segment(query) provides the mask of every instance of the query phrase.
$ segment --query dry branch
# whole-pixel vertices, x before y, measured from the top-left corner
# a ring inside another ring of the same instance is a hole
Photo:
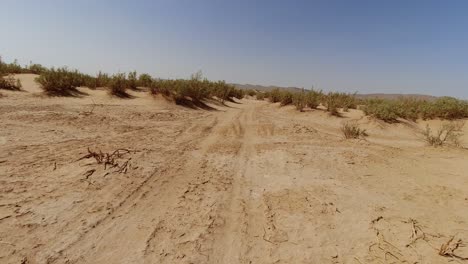
[[[439,255],[446,257],[456,258],[457,259],[464,260],[468,260],[468,257],[463,257],[456,254],[455,253],[455,252],[459,247],[464,246],[464,245],[461,239],[459,239],[455,242],[453,242],[455,237],[456,236],[452,236],[446,243],[442,244],[442,245],[439,251]]]
[[[106,153],[104,153],[100,150],[96,151],[92,151],[88,146],[88,154],[85,155],[77,160],[78,161],[85,159],[93,158],[96,160],[97,164],[103,164],[104,166],[104,170],[106,170],[109,166],[110,168],[119,167],[118,172],[126,172],[129,164],[130,159],[129,159],[120,166],[119,165],[117,161],[117,159],[122,158],[123,155],[131,152],[130,150],[126,149],[118,149],[111,153],[112,154]]]

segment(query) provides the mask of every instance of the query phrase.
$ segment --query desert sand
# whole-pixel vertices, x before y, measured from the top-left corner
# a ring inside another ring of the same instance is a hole
[[[151,96],[146,92],[132,92],[133,99],[113,99],[103,90],[80,89],[90,95],[79,98],[44,97],[34,82],[34,75],[17,75],[23,82],[23,92],[3,92],[0,103],[0,263],[458,263],[464,263],[468,257],[468,219],[468,149],[450,147],[434,148],[426,145],[419,132],[428,123],[436,129],[442,121],[388,124],[365,117],[359,110],[352,110],[339,119],[319,110],[298,112],[291,107],[248,99],[224,105],[211,104],[213,111],[184,108]],[[364,140],[344,140],[340,130],[341,123],[355,119],[370,135]],[[111,153],[118,149],[124,149],[114,162],[117,166],[98,164],[95,158],[85,158],[89,150]],[[462,142],[468,147],[468,124]],[[445,254],[439,254],[445,243]]]

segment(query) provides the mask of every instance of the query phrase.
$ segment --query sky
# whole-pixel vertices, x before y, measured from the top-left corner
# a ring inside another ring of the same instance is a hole
[[[193,73],[201,70],[206,78],[213,80],[225,80],[231,83],[290,86],[336,91],[367,93],[416,93],[454,96],[468,99],[468,1],[368,0],[281,1],[247,0],[127,0],[0,0],[1,11],[0,20],[0,54],[5,62],[17,59],[21,64],[38,63],[48,66],[67,66],[91,74],[101,71],[110,73],[136,71],[161,78],[187,78]]]

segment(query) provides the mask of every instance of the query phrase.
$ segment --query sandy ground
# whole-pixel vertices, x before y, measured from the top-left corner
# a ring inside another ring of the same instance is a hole
[[[385,124],[365,117],[358,111],[349,112],[342,118],[331,117],[319,110],[300,113],[291,108],[247,99],[208,111],[182,108],[140,92],[133,92],[135,99],[111,99],[104,91],[81,89],[90,95],[82,98],[48,98],[41,95],[32,75],[21,75],[25,92],[3,92],[0,104],[0,263],[464,263],[468,257],[468,219],[468,150],[455,148],[434,148],[426,146],[418,132],[426,123]],[[343,140],[339,128],[343,121],[356,119],[369,133],[367,140]],[[88,149],[110,153],[120,148],[130,150],[116,159],[118,167],[109,168],[92,158],[78,160],[88,153]],[[440,247],[453,237],[447,256],[439,255]],[[430,121],[430,126],[437,127],[441,121]],[[468,127],[463,142],[468,145]],[[454,249],[459,239],[463,244]]]

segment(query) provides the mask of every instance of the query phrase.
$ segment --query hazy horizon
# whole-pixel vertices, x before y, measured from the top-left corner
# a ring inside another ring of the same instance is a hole
[[[468,98],[468,54],[465,50],[468,43],[466,29],[468,18],[465,14],[468,4],[462,1],[313,1],[240,1],[232,2],[208,0],[198,1],[45,1],[1,1],[4,12],[0,18],[0,29],[4,33],[0,46],[0,54],[7,63],[17,58],[20,64],[39,63],[49,67],[67,66],[91,74],[100,70],[110,73],[136,71],[162,78],[186,78],[200,69],[206,78],[213,80],[225,80],[230,83],[314,88],[326,91],[338,91],[366,93],[393,93],[443,95]]]

